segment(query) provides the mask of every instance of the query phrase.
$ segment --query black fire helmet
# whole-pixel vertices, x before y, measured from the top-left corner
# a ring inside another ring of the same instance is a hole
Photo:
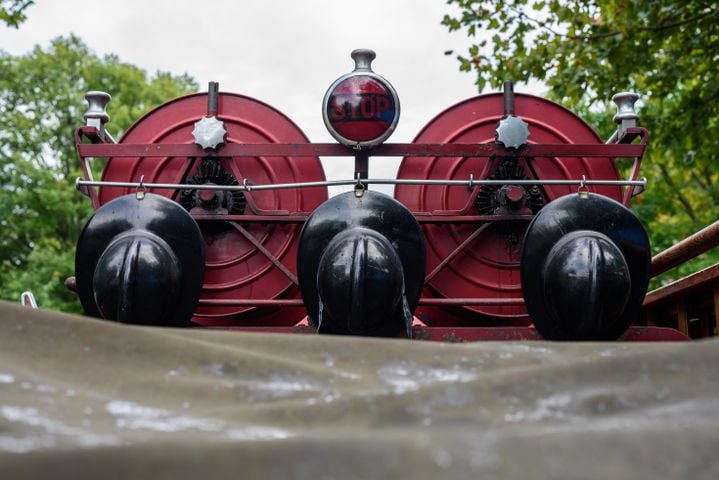
[[[308,219],[301,233],[297,262],[300,290],[312,324],[320,327],[320,332],[376,336],[395,336],[407,328],[407,310],[412,314],[418,303],[423,284],[426,260],[424,237],[420,226],[409,210],[393,198],[375,191],[363,191],[361,196],[349,192],[332,197],[316,209]],[[397,297],[397,291],[404,288],[404,299]],[[324,304],[320,326],[320,303]],[[321,293],[325,301],[320,302]]]
[[[528,313],[538,331],[544,338],[554,340],[614,340],[623,334],[638,314],[648,287],[651,256],[648,236],[638,218],[620,203],[602,195],[583,193],[560,197],[544,207],[531,222],[525,235],[520,267],[522,288]]]
[[[98,208],[85,226],[78,240],[75,267],[78,293],[82,305],[88,315],[126,323],[167,326],[188,326],[199,299],[203,282],[205,262],[204,243],[199,227],[186,210],[166,197],[148,193],[141,199],[134,194],[121,196]]]

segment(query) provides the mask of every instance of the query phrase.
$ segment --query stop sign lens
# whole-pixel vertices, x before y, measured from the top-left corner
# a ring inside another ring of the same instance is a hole
[[[372,141],[380,137],[392,128],[396,117],[397,109],[393,94],[385,84],[373,77],[366,75],[356,75],[345,79],[338,83],[328,97],[326,116],[331,126],[339,135],[349,140],[357,142],[367,142]]]

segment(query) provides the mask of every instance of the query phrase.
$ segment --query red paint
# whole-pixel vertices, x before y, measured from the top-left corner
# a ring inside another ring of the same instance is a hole
[[[211,202],[216,196],[216,192],[213,190],[200,190],[199,192],[199,196],[202,201],[207,202]]]
[[[514,151],[497,144],[394,143],[378,145],[372,148],[371,157],[394,156],[426,157],[425,162],[433,161],[432,157],[456,156],[463,157],[514,157],[518,156],[541,157],[580,157],[590,159],[616,158],[642,156],[646,148],[645,144],[612,145],[580,144],[569,145],[557,144],[528,145]],[[154,145],[138,144],[85,144],[77,143],[77,149],[81,157],[147,157],[194,156],[198,157],[237,156],[277,156],[308,157],[323,156],[338,157],[334,161],[347,161],[343,157],[354,156],[356,152],[348,150],[346,146],[335,143],[250,143],[221,145],[215,151],[206,151],[194,144],[158,144]],[[81,127],[78,131],[78,135],[88,136],[95,131],[94,127]]]
[[[512,204],[516,204],[521,202],[524,198],[524,190],[518,186],[510,185],[504,190],[504,194],[508,203]]]

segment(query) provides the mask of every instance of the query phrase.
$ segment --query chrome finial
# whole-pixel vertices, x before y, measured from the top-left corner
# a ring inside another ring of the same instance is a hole
[[[110,117],[106,110],[107,105],[111,99],[111,97],[108,93],[100,91],[90,91],[86,93],[85,98],[88,103],[88,111],[83,115],[87,126],[91,126],[96,128],[101,138],[105,138],[105,132],[104,125],[109,121]]]
[[[369,49],[356,49],[351,52],[351,57],[355,62],[355,71],[372,71],[371,66],[372,61],[376,58],[376,54],[373,50]]]
[[[621,92],[616,94],[612,97],[612,101],[617,105],[617,112],[613,118],[614,122],[618,124],[618,129],[617,133],[619,139],[623,136],[627,128],[635,127],[639,117],[635,109],[635,104],[639,98],[639,95],[633,92]]]

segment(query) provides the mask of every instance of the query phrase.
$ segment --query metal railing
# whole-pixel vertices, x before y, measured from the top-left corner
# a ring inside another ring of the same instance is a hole
[[[236,185],[154,183],[136,182],[125,182],[86,180],[81,177],[76,178],[76,188],[92,187],[151,189],[200,190],[243,191],[249,192],[255,191],[321,187],[332,186],[344,186],[377,184],[390,185],[432,185],[465,186],[471,191],[475,186],[490,185],[573,185],[578,187],[607,185],[624,186],[630,186],[646,188],[647,184],[646,177],[635,181],[627,180],[604,180],[568,179],[528,180],[496,180],[486,179],[476,180],[471,176],[466,180],[401,179],[358,179],[332,180],[312,182],[299,182],[279,184],[260,184],[256,185],[245,179],[242,184]]]

